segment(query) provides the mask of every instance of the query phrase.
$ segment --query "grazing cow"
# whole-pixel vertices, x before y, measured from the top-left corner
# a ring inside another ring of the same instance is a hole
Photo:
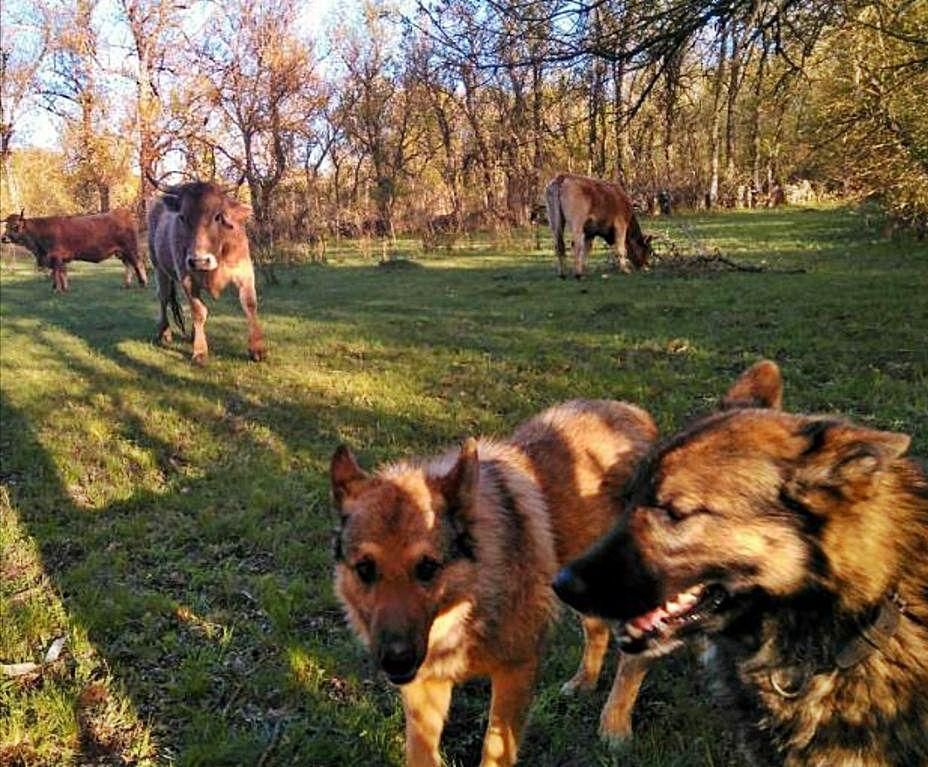
[[[122,209],[100,214],[25,218],[23,209],[20,214],[11,214],[5,220],[5,230],[0,240],[25,247],[35,255],[38,266],[51,269],[54,292],[65,292],[70,288],[65,264],[75,260],[98,263],[116,254],[125,266],[124,287],[131,286],[131,266],[141,287],[147,284],[146,270],[138,252],[136,220],[132,211]]]
[[[167,312],[169,303],[176,320],[183,330],[182,314],[177,300],[177,284],[181,286],[188,300],[193,318],[193,362],[205,365],[208,354],[205,326],[208,311],[202,297],[204,291],[216,299],[231,281],[238,289],[240,301],[248,322],[248,346],[251,359],[259,362],[266,354],[262,332],[257,319],[257,302],[254,271],[244,225],[251,212],[250,207],[233,199],[217,184],[197,181],[164,188],[162,196],[154,201],[149,212],[149,247],[156,274],[160,304],[160,316],[157,334],[160,343],[170,343],[171,333]]]
[[[546,197],[548,217],[554,237],[561,279],[566,276],[566,251],[564,237],[565,228],[571,233],[574,261],[574,275],[578,280],[583,276],[586,258],[593,239],[599,235],[613,248],[619,268],[626,273],[630,271],[626,255],[630,255],[635,268],[645,268],[652,252],[650,242],[652,237],[643,235],[633,211],[631,199],[619,185],[579,175],[559,174],[546,187]]]

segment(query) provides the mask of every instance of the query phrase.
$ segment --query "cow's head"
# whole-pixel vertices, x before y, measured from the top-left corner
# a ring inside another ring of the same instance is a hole
[[[629,253],[628,254],[634,266],[638,269],[646,268],[653,255],[653,249],[652,244],[653,235],[644,235],[639,231],[637,237],[629,236],[627,243]]]
[[[244,227],[244,223],[251,214],[251,208],[229,196],[221,186],[207,182],[193,182],[168,188],[162,198],[166,207],[177,214],[182,230],[186,233],[184,258],[186,267],[192,271],[213,271],[232,254],[237,255],[241,252],[241,243],[247,243]]]
[[[4,243],[8,243],[23,244],[25,236],[25,224],[24,207],[19,214],[10,214],[4,221],[4,229],[0,239]]]

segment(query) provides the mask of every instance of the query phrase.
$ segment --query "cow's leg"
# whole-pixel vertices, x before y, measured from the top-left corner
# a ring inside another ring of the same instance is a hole
[[[62,292],[69,292],[69,279],[66,264],[62,261],[59,271],[59,275],[62,287]]]
[[[68,288],[65,273],[64,261],[62,257],[53,253],[49,253],[46,258],[46,265],[50,268],[53,286],[53,292],[66,292]]]
[[[148,279],[143,259],[138,252],[137,248],[131,248],[126,251],[126,258],[125,262],[128,272],[128,266],[131,265],[140,287],[147,286]]]
[[[574,261],[574,278],[581,279],[584,272],[584,265],[586,253],[586,238],[582,229],[574,229],[572,232],[572,250]]]
[[[123,287],[127,289],[131,288],[132,278],[132,273],[130,265],[127,259],[122,259],[124,270]]]
[[[194,287],[188,274],[183,281],[183,285],[191,310],[193,326],[193,350],[192,361],[199,365],[205,365],[208,357],[208,348],[205,330],[205,325],[208,314],[207,307],[200,297],[199,290]]]
[[[626,240],[628,228],[627,222],[624,224],[617,222],[615,232],[615,239],[613,247],[618,267],[623,273],[631,273],[631,268],[627,256]]]
[[[566,278],[567,267],[566,249],[563,237],[563,231],[555,231],[555,245],[556,255],[558,262],[558,275],[561,280]]]
[[[261,329],[257,317],[257,300],[253,269],[235,281],[239,292],[240,302],[248,324],[248,343],[249,355],[253,361],[260,361],[266,357],[266,349]]]
[[[199,365],[206,364],[208,356],[208,349],[207,340],[205,332],[205,325],[208,314],[208,310],[204,302],[197,296],[192,296],[190,300],[191,312],[193,319],[193,362]]]
[[[170,301],[172,292],[172,278],[160,269],[155,269],[155,277],[160,305],[160,313],[156,337],[156,342],[166,345],[171,343],[172,339],[172,335],[168,315],[168,305]]]

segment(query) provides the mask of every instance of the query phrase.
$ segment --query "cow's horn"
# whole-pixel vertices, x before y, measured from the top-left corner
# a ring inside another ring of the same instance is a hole
[[[146,170],[145,175],[149,182],[157,189],[162,192],[167,192],[169,188],[165,186],[160,182],[154,178],[150,171]]]

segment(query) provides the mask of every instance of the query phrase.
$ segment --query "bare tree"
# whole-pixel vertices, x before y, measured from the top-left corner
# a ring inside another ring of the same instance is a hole
[[[50,26],[41,8],[36,7],[33,18],[14,17],[5,4],[0,15],[0,25],[5,29],[0,46],[0,166],[7,199],[14,208],[19,202],[11,161],[12,147],[17,128],[27,102],[40,91],[40,71],[49,49]]]

